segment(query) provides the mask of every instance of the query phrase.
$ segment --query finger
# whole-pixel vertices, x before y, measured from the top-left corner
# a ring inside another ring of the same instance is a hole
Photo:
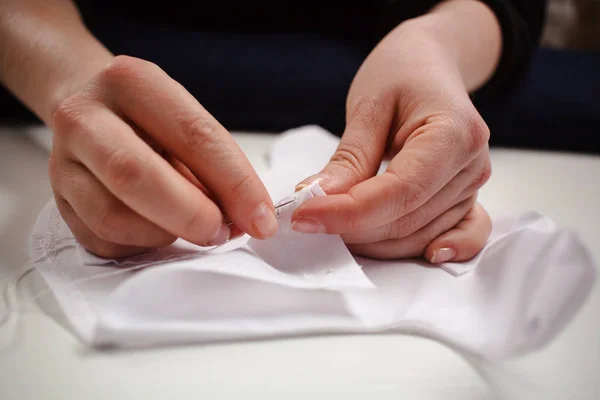
[[[173,167],[178,172],[192,183],[199,189],[209,198],[214,201],[215,201],[211,193],[206,188],[197,178],[190,169],[181,162],[174,157],[166,153],[165,158]],[[230,239],[236,239],[246,233],[234,224],[232,223],[230,218],[226,215],[224,215],[224,220],[230,228]]]
[[[230,238],[231,240],[236,239],[244,235],[246,233],[236,226],[232,224],[231,226],[230,224],[230,233],[231,231]]]
[[[369,179],[353,187],[348,193],[317,197],[306,202],[296,210],[292,218],[294,222],[302,220],[308,221],[299,226],[319,225],[321,231],[340,234],[369,229],[389,223],[419,208],[450,181],[460,171],[485,149],[487,143],[468,144],[466,139],[461,139],[462,135],[455,132],[446,123],[429,123],[422,133],[417,131],[400,152],[391,161],[385,173]]]
[[[66,200],[55,193],[55,197],[58,210],[73,234],[80,244],[87,250],[97,256],[103,258],[111,259],[127,257],[142,254],[150,249],[142,247],[124,245],[110,242],[100,238],[94,234],[78,216]]]
[[[67,201],[79,218],[97,237],[108,242],[125,245],[150,248],[166,246],[174,242],[177,237],[137,214],[116,198],[82,165],[74,162],[68,161],[61,172],[62,176],[57,187],[63,198]]]
[[[59,127],[58,131],[78,136],[76,141],[71,138],[62,138],[73,158],[81,162],[113,195],[138,214],[174,235],[197,244],[213,243],[218,244],[226,241],[229,235],[229,228],[223,222],[223,217],[219,208],[189,181],[175,171],[166,160],[156,153],[141,139],[134,133],[130,126],[106,108],[97,108],[88,115],[82,116],[67,113],[55,118],[55,124]]]
[[[490,177],[491,169],[488,157],[483,155],[475,160],[422,206],[406,215],[388,224],[364,231],[351,232],[343,236],[346,243],[356,244],[361,243],[372,243],[390,239],[397,239],[406,237],[427,225],[434,219],[450,208],[474,195],[477,191]]]
[[[206,187],[202,184],[188,167],[180,161],[173,156],[167,153],[163,156],[175,170],[183,176],[206,195],[209,198],[214,201],[215,201]]]
[[[105,78],[115,93],[114,99],[118,109],[125,113],[135,124],[147,132],[162,146],[184,163],[214,196],[218,205],[224,209],[226,213],[237,226],[257,238],[265,238],[274,235],[278,228],[278,223],[270,196],[253,168],[233,138],[221,124],[188,92],[179,84],[154,64],[122,56],[106,71]]]
[[[491,233],[492,226],[492,222],[488,214],[481,205],[477,202],[465,217],[452,229],[435,238],[427,247],[425,254],[425,258],[434,263],[454,262],[467,261],[476,256],[485,246]]]
[[[427,246],[432,240],[451,229],[459,223],[469,211],[475,201],[473,196],[450,209],[423,228],[408,237],[400,239],[392,239],[374,243],[366,244],[352,244],[347,247],[355,254],[378,259],[393,259],[417,257],[423,255]]]
[[[379,169],[385,149],[389,131],[395,112],[395,102],[388,99],[383,99],[378,101],[368,100],[361,101],[354,105],[348,106],[346,128],[336,151],[322,171],[304,180],[295,187],[299,190],[318,179],[320,187],[328,194],[345,193],[353,186],[375,175]]]

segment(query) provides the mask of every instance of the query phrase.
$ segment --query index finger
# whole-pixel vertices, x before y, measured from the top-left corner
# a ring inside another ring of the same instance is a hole
[[[255,237],[263,238],[271,236],[277,231],[277,223],[271,198],[249,161],[226,129],[182,86],[153,64],[140,60],[122,58],[108,75],[116,94],[114,100],[118,108],[138,126],[148,133],[162,146],[171,152],[188,167],[208,190],[233,223],[244,231]]]
[[[196,187],[171,167],[166,160],[153,151],[150,146],[135,134],[131,127],[106,108],[97,108],[92,115],[85,117],[85,122],[77,121],[71,122],[68,117],[62,117],[62,124],[75,124],[72,135],[79,135],[79,140],[69,140],[69,151],[116,197],[136,213],[173,234],[200,245],[210,243],[219,244],[228,238],[230,233],[229,228],[223,222],[223,217],[220,209]]]

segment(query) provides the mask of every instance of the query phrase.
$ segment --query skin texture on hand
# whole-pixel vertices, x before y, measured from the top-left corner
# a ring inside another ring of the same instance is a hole
[[[179,237],[200,245],[209,246],[225,243],[232,235],[231,227],[225,222],[225,214],[238,232],[245,232],[260,239],[274,235],[278,226],[270,196],[247,159],[228,132],[180,85],[153,63],[120,55],[80,90],[63,101],[53,115],[51,126],[55,133],[50,165],[51,182],[60,212],[80,242],[93,252],[104,257],[131,255],[153,247],[165,246]]]
[[[498,59],[499,45],[485,47],[480,44],[499,42],[499,30],[490,29],[484,23],[495,20],[489,9],[470,0],[447,2],[427,16],[401,25],[380,42],[365,61],[355,77],[348,96],[346,129],[339,146],[329,163],[320,173],[303,181],[298,187],[318,179],[328,196],[312,199],[297,209],[293,217],[294,229],[304,232],[340,233],[353,252],[375,258],[400,258],[424,255],[432,262],[469,260],[483,248],[491,231],[491,222],[485,210],[476,203],[477,190],[489,179],[491,172],[488,144],[489,130],[469,98],[469,89],[480,86],[492,73]],[[461,29],[472,30],[478,23],[460,24],[461,17],[473,18],[479,13],[484,24],[480,31],[464,33]],[[384,158],[391,159],[384,174],[375,176]],[[472,39],[473,34],[480,37],[479,42]]]
[[[77,239],[90,251],[100,256],[112,258],[131,255],[170,243],[179,237],[200,245],[217,245],[244,232],[258,238],[265,238],[274,234],[278,227],[270,197],[251,165],[227,131],[182,87],[157,66],[143,60],[123,56],[115,57],[95,39],[85,27],[74,4],[69,0],[2,0],[0,6],[0,80],[54,131],[54,140],[49,169],[51,183],[59,210]]]
[[[0,5],[0,80],[8,89],[46,124],[50,123],[52,112],[64,98],[73,93],[107,65],[114,57],[85,27],[74,4],[69,0],[1,0]]]
[[[5,0],[0,3],[0,80],[55,132],[49,173],[59,210],[78,240],[89,250],[103,257],[126,256],[169,243],[179,237],[201,245],[218,244],[244,232],[256,237],[269,237],[278,229],[270,199],[258,177],[227,131],[182,87],[154,64],[128,57],[114,57],[86,30],[71,0]],[[468,91],[481,85],[493,71],[501,47],[498,24],[488,7],[472,0],[455,0],[442,3],[426,16],[404,23],[384,39],[366,60],[354,80],[347,102],[347,129],[338,150],[322,174],[322,184],[330,195],[307,203],[294,214],[296,229],[340,233],[356,253],[389,259],[424,254],[433,261],[470,259],[483,245],[489,234],[489,216],[475,203],[477,189],[490,177],[487,143],[489,132],[468,98]],[[383,157],[392,157],[388,171],[380,177],[373,177]]]

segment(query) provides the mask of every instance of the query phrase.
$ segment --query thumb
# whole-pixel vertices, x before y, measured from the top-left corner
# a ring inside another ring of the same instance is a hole
[[[328,194],[346,193],[353,186],[375,175],[379,169],[386,146],[390,127],[394,114],[394,102],[381,103],[376,101],[362,101],[348,113],[346,127],[336,151],[330,159],[328,163],[320,172],[305,179],[296,186],[297,191],[308,185],[318,181],[322,189]]]

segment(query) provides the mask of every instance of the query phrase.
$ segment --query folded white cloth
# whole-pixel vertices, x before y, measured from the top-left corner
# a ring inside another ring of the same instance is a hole
[[[294,201],[278,209],[281,227],[276,237],[268,240],[239,239],[216,249],[204,249],[181,240],[170,246],[144,255],[122,260],[108,260],[95,257],[79,246],[51,201],[39,216],[31,238],[31,256],[70,322],[75,333],[87,344],[133,347],[311,334],[403,332],[425,335],[487,359],[507,359],[539,349],[560,332],[584,301],[595,280],[595,269],[585,248],[575,234],[557,228],[550,219],[535,212],[493,218],[493,232],[485,249],[469,263],[446,263],[443,270],[420,260],[380,261],[352,257],[338,235],[307,235],[292,231],[289,226],[292,212],[309,197],[325,195],[316,184],[292,195],[296,183],[321,169],[337,146],[337,138],[313,125],[286,132],[275,142],[270,154],[271,170],[261,176],[274,200],[291,197]]]

